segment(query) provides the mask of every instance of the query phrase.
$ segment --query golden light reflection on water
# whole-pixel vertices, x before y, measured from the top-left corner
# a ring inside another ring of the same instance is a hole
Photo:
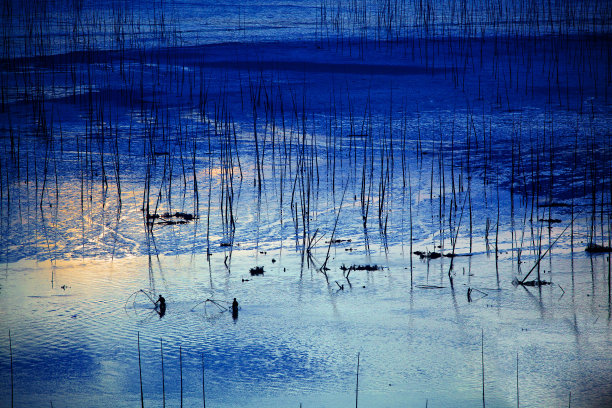
[[[491,272],[496,260],[482,255],[469,259],[455,259],[455,270],[460,271],[470,263],[473,277],[457,273],[454,292],[448,286],[446,276],[448,261],[415,262],[415,284],[437,284],[441,289],[410,289],[410,278],[405,257],[397,247],[387,256],[372,253],[371,261],[387,266],[380,272],[352,272],[350,288],[337,265],[355,260],[355,255],[341,251],[335,252],[327,285],[321,273],[300,273],[300,257],[292,251],[284,253],[235,249],[230,272],[225,267],[221,256],[192,256],[128,257],[112,260],[62,260],[38,262],[25,260],[10,264],[1,285],[0,310],[4,327],[11,327],[16,361],[26,359],[35,365],[42,364],[35,356],[47,342],[54,341],[55,353],[61,355],[77,343],[99,367],[79,380],[83,389],[99,390],[103,401],[111,400],[117,389],[99,389],[99,384],[132,385],[137,366],[135,335],[140,331],[146,392],[158,395],[159,336],[164,338],[168,371],[176,370],[178,345],[183,345],[185,378],[198,375],[200,352],[205,352],[212,399],[253,385],[254,381],[267,390],[263,401],[277,400],[289,403],[302,393],[331,402],[346,392],[342,379],[352,371],[354,352],[361,351],[365,398],[377,403],[376,394],[382,392],[387,402],[424,397],[440,401],[459,401],[466,406],[477,402],[480,383],[480,330],[484,328],[488,402],[497,406],[513,406],[514,362],[518,351],[521,361],[521,391],[526,405],[543,399],[563,403],[568,381],[575,381],[571,391],[577,401],[589,397],[575,376],[585,375],[574,364],[590,364],[600,378],[590,378],[591,383],[609,380],[604,370],[611,362],[604,357],[609,344],[608,310],[599,306],[608,297],[604,285],[595,284],[592,296],[585,297],[581,288],[606,277],[598,272],[590,276],[591,260],[582,254],[573,260],[575,271],[568,270],[565,257],[553,258],[555,287],[514,288],[509,281],[512,276],[508,255],[502,255],[497,285]],[[238,297],[242,309],[235,323],[228,314],[209,319],[195,306],[207,298],[226,300]],[[160,320],[146,296],[128,302],[130,296],[141,289],[163,294],[169,303],[166,315]],[[277,380],[256,364],[257,356],[249,348],[255,344],[259,353],[268,353],[265,343],[275,346],[265,360],[274,359]],[[284,350],[307,359],[292,367],[282,365],[278,358],[288,358]],[[488,294],[469,303],[464,295],[468,284]],[[251,277],[247,270],[255,263],[265,266],[266,274],[261,277]],[[249,378],[235,374],[232,361],[238,357]],[[593,271],[600,271],[607,261],[602,257],[594,258]],[[54,379],[60,383],[75,381],[59,370]],[[176,376],[168,375],[168,388],[177,387]],[[345,291],[338,290],[333,281],[344,282]],[[192,392],[195,385],[186,380],[186,392]],[[321,394],[319,388],[324,383],[330,395]],[[577,331],[568,326],[568,321],[576,321]],[[575,343],[590,345],[575,351]],[[543,387],[539,381],[544,374],[548,380]]]

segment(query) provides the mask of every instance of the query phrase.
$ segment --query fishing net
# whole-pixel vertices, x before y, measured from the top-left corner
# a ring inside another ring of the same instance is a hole
[[[154,317],[159,317],[161,312],[158,304],[156,304],[155,293],[151,291],[140,289],[129,296],[126,300],[124,307],[127,314],[131,317],[144,321],[148,320]]]
[[[217,319],[224,315],[226,312],[231,313],[232,311],[232,301],[218,300],[209,298],[196,304],[191,310],[193,312],[201,312],[202,318],[209,321]],[[240,307],[237,309],[240,310]]]

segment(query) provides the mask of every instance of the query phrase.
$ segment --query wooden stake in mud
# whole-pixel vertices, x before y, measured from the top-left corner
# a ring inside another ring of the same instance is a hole
[[[517,351],[516,360],[516,383],[517,401],[517,408],[521,407],[520,406],[519,399],[519,362],[518,353]]]
[[[578,215],[579,214],[577,214],[559,235],[550,245],[544,253],[542,253],[534,265],[529,271],[525,277],[519,282],[522,285],[530,275],[533,271],[540,263],[542,259],[543,259],[553,246],[564,234],[570,226],[571,226]]]
[[[162,394],[163,408],[165,408],[165,381],[164,368],[163,349],[163,341],[161,337],[160,338],[160,344],[161,362],[162,382]]]
[[[203,401],[203,408],[207,407],[206,406],[205,399],[205,386],[204,367],[204,357],[202,352],[201,356],[202,364],[202,383]]]
[[[182,367],[182,348],[183,347],[179,346],[179,353],[180,373],[180,404],[181,408],[183,407],[183,386]]]
[[[357,366],[356,383],[356,408],[358,408],[358,396],[359,378],[359,374],[360,358],[360,354],[358,351],[358,362]]]
[[[12,342],[10,330],[9,331],[9,341],[10,361],[10,368],[11,388],[11,408],[14,406],[14,385],[13,368],[12,347]]]
[[[139,332],[137,333],[138,345],[138,352],[139,372],[140,391],[141,397],[141,407],[144,408],[144,401],[143,392],[142,379],[141,362],[140,345]]]
[[[482,400],[483,408],[485,407],[485,381],[484,360],[484,329],[480,329],[482,330],[481,335],[481,358],[482,378]]]

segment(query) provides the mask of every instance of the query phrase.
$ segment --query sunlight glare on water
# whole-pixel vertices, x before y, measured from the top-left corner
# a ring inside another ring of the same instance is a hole
[[[245,1],[240,4],[205,1],[63,1],[3,4],[0,71],[0,406],[117,406],[177,406],[266,407],[289,406],[321,407],[480,406],[608,406],[612,399],[610,252],[612,192],[609,30],[611,2],[399,1]],[[168,303],[164,314],[153,304],[161,293]],[[241,306],[234,320],[229,306],[235,297]],[[250,273],[258,265],[264,274]]]

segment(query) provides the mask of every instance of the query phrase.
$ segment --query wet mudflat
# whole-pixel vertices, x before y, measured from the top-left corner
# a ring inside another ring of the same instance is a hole
[[[315,406],[348,406],[354,402],[356,352],[360,351],[360,398],[363,404],[401,406],[407,401],[417,404],[472,406],[481,403],[481,330],[484,330],[485,400],[494,406],[516,406],[516,358],[518,353],[520,402],[526,406],[536,406],[544,399],[552,405],[565,404],[571,389],[573,400],[593,407],[606,396],[592,389],[606,390],[610,381],[608,368],[609,328],[605,275],[591,271],[590,259],[574,259],[574,270],[560,268],[550,276],[556,284],[540,288],[514,288],[509,281],[510,269],[500,268],[500,284],[495,283],[494,260],[485,256],[456,264],[467,272],[458,274],[452,290],[447,283],[446,265],[418,263],[413,290],[402,253],[394,253],[384,271],[351,273],[350,286],[340,270],[330,271],[330,279],[345,284],[342,291],[335,284],[325,285],[318,273],[299,269],[299,260],[292,253],[273,252],[256,260],[267,268],[265,276],[251,277],[247,270],[256,253],[235,254],[232,274],[225,273],[221,258],[208,263],[203,256],[162,257],[147,276],[148,261],[142,257],[108,261],[43,263],[22,262],[9,269],[21,277],[3,287],[12,294],[10,301],[3,297],[3,321],[12,328],[16,402],[42,405],[41,396],[70,405],[113,403],[124,407],[140,402],[137,344],[137,332],[140,336],[145,403],[157,405],[165,393],[168,403],[178,404],[180,397],[179,345],[182,349],[183,401],[193,406],[202,402],[201,359],[204,355],[206,402],[223,406],[305,404]],[[150,277],[169,305],[161,320],[144,294],[128,299],[135,288],[150,288]],[[230,300],[235,297],[241,300],[238,319],[214,305],[201,303],[203,299]],[[161,371],[160,338],[164,349],[164,378]],[[593,263],[594,270],[606,263],[601,258]],[[467,299],[467,287],[474,288],[471,303]],[[567,255],[559,255],[569,266],[573,263]],[[54,288],[49,287],[50,270],[54,275]],[[512,263],[504,256],[501,265]],[[272,254],[280,260],[272,265]]]
[[[386,8],[375,2],[309,2],[293,5],[249,1],[239,8],[175,2],[154,4],[46,3],[30,8],[4,7],[1,69],[0,236],[1,406],[109,406],[159,405],[266,406],[354,406],[406,406],[502,406],[603,406],[612,399],[610,260],[612,191],[610,113],[609,4],[571,2],[535,7],[501,7],[501,2],[475,1],[458,10],[450,3],[390,2]],[[167,300],[165,314],[153,306],[160,293]],[[241,306],[233,317],[230,308],[235,297]]]

